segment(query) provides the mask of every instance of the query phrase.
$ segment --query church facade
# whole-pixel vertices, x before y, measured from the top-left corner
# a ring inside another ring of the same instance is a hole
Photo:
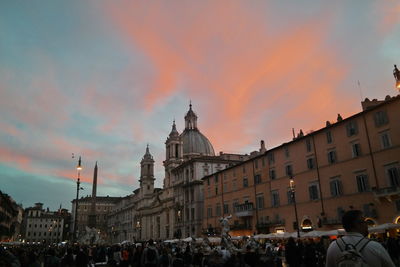
[[[174,121],[170,133],[165,142],[166,150],[166,157],[164,162],[165,176],[163,182],[163,188],[155,188],[154,161],[148,146],[141,161],[140,186],[132,194],[121,199],[114,207],[108,217],[108,229],[111,242],[131,241],[137,240],[182,238],[192,236],[201,236],[205,230],[202,228],[204,195],[201,178],[234,165],[249,158],[247,155],[229,154],[222,153],[215,155],[214,149],[210,141],[199,130],[197,124],[197,116],[190,106],[185,118],[185,130],[179,134]]]

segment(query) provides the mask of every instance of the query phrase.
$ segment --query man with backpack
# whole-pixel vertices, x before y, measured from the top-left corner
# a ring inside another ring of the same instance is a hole
[[[148,246],[144,249],[142,256],[142,266],[147,267],[157,267],[158,265],[159,254],[157,249],[154,245],[154,243],[152,239],[151,238],[148,242]]]
[[[360,210],[350,210],[345,213],[342,219],[342,223],[346,233],[344,236],[331,243],[328,249],[327,254],[326,267],[358,266],[389,267],[393,267],[395,266],[388,253],[382,245],[377,242],[370,240],[366,237],[368,234],[368,227],[364,217]]]

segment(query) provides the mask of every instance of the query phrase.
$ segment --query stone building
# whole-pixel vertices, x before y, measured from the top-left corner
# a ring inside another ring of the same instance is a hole
[[[77,234],[78,238],[83,235],[86,231],[86,227],[93,228],[93,227],[99,231],[101,237],[106,241],[108,237],[107,235],[108,231],[107,226],[107,217],[109,213],[120,200],[122,198],[120,197],[100,196],[96,196],[94,200],[95,202],[95,214],[96,218],[93,220],[93,196],[87,196],[81,197],[78,201],[77,224]],[[72,202],[72,221],[74,223],[76,203],[75,198]],[[95,221],[95,225],[92,225],[93,221]],[[72,226],[71,231],[74,230]]]
[[[198,236],[202,235],[203,193],[200,179],[204,176],[228,167],[248,158],[248,155],[226,154],[222,153],[215,155],[214,149],[210,141],[200,131],[197,125],[197,116],[192,109],[192,105],[190,103],[189,110],[185,116],[185,129],[180,135],[176,128],[175,121],[173,122],[172,129],[166,141],[166,158],[163,163],[165,170],[165,176],[163,182],[163,188],[154,188],[154,161],[148,146],[141,162],[140,187],[132,194],[122,199],[116,204],[109,217],[108,227],[114,243],[126,240],[168,239],[177,237]]]
[[[388,97],[383,101],[365,99],[362,103],[363,111],[344,119],[339,114],[337,122],[327,122],[324,128],[305,134],[301,131],[294,139],[243,162],[204,177],[204,195],[203,228],[212,234],[219,231],[219,217],[231,214],[231,235],[244,235],[282,231],[293,231],[299,227],[303,231],[318,229],[336,229],[341,227],[341,216],[346,210],[359,209],[363,211],[369,225],[392,222],[400,224],[400,96]],[[294,180],[295,200],[290,189],[290,177]],[[294,200],[296,201],[299,225],[297,226],[294,209]]]
[[[20,233],[20,228],[22,221],[23,210],[21,206],[15,203],[15,201],[8,195],[0,191],[0,241],[6,240],[9,241],[14,241],[18,240]]]
[[[48,244],[57,243],[65,240],[69,237],[70,215],[67,210],[49,211],[49,209],[43,209],[43,203],[36,203],[34,207],[32,207],[25,209],[23,239],[28,243],[43,243]]]

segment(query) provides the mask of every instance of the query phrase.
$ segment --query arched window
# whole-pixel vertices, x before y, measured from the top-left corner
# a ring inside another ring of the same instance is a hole
[[[313,230],[312,223],[310,219],[307,219],[303,220],[301,227],[301,230],[307,232],[307,231],[311,231]]]

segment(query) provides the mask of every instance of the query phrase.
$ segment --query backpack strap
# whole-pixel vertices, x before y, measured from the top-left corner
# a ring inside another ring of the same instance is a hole
[[[346,247],[346,244],[342,238],[341,237],[337,239],[336,238],[336,243],[342,253],[345,249]],[[341,242],[338,241],[340,240]]]
[[[370,240],[366,238],[363,238],[359,240],[355,246],[359,253],[360,252],[366,247],[366,246],[370,241]]]

